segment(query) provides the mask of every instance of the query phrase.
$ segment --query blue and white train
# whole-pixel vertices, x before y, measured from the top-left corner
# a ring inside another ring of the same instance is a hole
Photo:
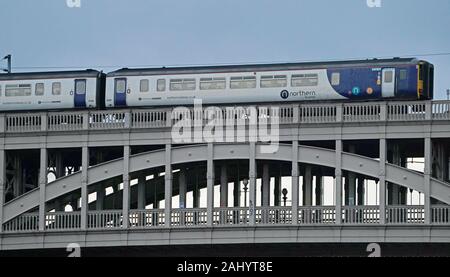
[[[0,111],[46,110],[63,109],[90,109],[192,105],[196,99],[207,105],[258,103],[276,103],[338,100],[349,101],[388,100],[426,100],[433,99],[434,66],[428,62],[415,59],[395,59],[310,63],[189,67],[132,69],[122,69],[106,74],[95,70],[60,72],[0,74]]]

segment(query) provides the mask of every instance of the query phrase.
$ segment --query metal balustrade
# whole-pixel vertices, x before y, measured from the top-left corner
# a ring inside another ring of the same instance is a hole
[[[164,210],[159,209],[161,210],[131,210],[129,214],[129,223],[130,228],[149,228],[164,227],[165,223],[165,215]]]
[[[321,207],[317,206],[315,207],[299,207],[298,212],[298,224],[302,225],[315,224],[335,224],[336,220],[336,212],[335,207]]]
[[[255,220],[256,224],[278,225],[287,224],[292,224],[292,208],[290,207],[261,207],[263,208],[259,208],[255,209]]]
[[[230,227],[249,226],[253,216],[256,227],[270,225],[276,226],[291,225],[301,226],[306,225],[337,225],[336,208],[332,206],[318,206],[306,207],[300,206],[298,210],[298,222],[293,221],[292,207],[256,207],[253,212],[248,207],[234,208],[214,208],[212,216],[212,227]],[[386,206],[386,225],[396,225],[425,224],[425,211],[424,206]],[[380,208],[376,206],[342,206],[341,225],[353,225],[380,224]],[[153,210],[129,210],[129,229],[135,229],[166,228],[165,209],[157,209]],[[171,214],[171,228],[208,227],[208,214],[207,209],[172,209]],[[124,228],[124,219],[121,210],[113,210],[109,211],[89,211],[87,217],[87,229],[92,230],[120,229]],[[54,212],[45,214],[45,231],[72,231],[81,230],[81,212]],[[19,216],[3,224],[3,233],[27,233],[39,231],[39,213],[28,213]],[[437,205],[431,207],[431,218],[430,223],[434,225],[450,225],[450,206]]]
[[[176,227],[185,227],[206,226],[207,224],[207,209],[174,209],[171,213],[171,226]]]
[[[402,102],[385,102],[320,104],[305,104],[253,106],[229,107],[217,107],[213,110],[196,110],[192,108],[152,108],[124,110],[90,111],[34,113],[18,114],[9,114],[0,116],[0,132],[13,133],[48,131],[52,132],[65,131],[123,129],[163,128],[170,127],[176,124],[181,120],[185,123],[193,126],[194,115],[202,119],[202,125],[208,124],[208,112],[213,111],[216,116],[220,116],[224,119],[224,123],[231,120],[240,124],[249,124],[251,114],[248,109],[255,108],[259,116],[278,117],[280,124],[290,124],[294,123],[309,124],[369,122],[421,121],[426,120],[450,120],[450,101],[406,101]]]
[[[214,225],[221,226],[234,226],[247,225],[249,224],[250,212],[249,208],[216,208],[213,212],[213,219]]]
[[[349,207],[347,206],[342,208],[342,224],[376,224],[380,223],[380,210],[378,206],[355,206]]]
[[[50,213],[46,214],[45,221],[45,228],[48,230],[58,230],[56,231],[65,230],[73,230],[81,228],[81,213],[79,212],[57,212],[55,213]]]
[[[123,225],[123,218],[122,211],[90,211],[89,213],[88,211],[87,221],[87,225],[88,229],[108,229],[121,228]]]
[[[424,206],[388,206],[386,209],[386,224],[420,224],[425,223],[425,211]]]
[[[23,214],[3,224],[3,231],[6,233],[10,233],[31,232],[38,231],[39,229],[39,214],[37,213],[29,213],[27,214]]]
[[[431,221],[433,224],[440,225],[446,225],[450,224],[450,206],[433,206],[431,209]]]

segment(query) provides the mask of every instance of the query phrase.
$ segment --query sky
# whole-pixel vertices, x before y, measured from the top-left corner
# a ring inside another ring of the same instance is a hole
[[[143,0],[80,0],[81,7],[69,8],[65,0],[0,0],[0,17],[2,21],[0,36],[0,55],[13,54],[13,71],[40,71],[75,68],[92,68],[110,71],[123,67],[191,65],[232,64],[338,60],[380,57],[415,57],[432,62],[436,68],[436,99],[446,99],[446,89],[450,88],[450,55],[423,55],[430,54],[450,53],[450,0],[381,0],[381,7],[370,8],[365,0]],[[5,61],[0,66],[5,67]]]

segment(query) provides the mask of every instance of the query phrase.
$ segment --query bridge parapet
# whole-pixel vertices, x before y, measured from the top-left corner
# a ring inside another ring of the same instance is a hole
[[[228,227],[263,226],[269,225],[273,226],[284,225],[296,226],[329,225],[337,226],[342,225],[380,225],[380,210],[378,206],[343,206],[341,213],[342,223],[337,225],[336,216],[336,208],[332,206],[317,206],[313,207],[298,207],[298,222],[293,222],[292,207],[258,207],[254,209],[244,208],[214,208],[213,213],[213,220],[211,225],[208,224],[208,212],[206,208],[194,209],[175,209],[171,211],[170,228],[165,225],[165,215],[164,210],[130,210],[129,215],[129,229],[177,228]],[[425,225],[425,206],[386,206],[386,225],[395,225],[404,226],[414,224]],[[111,210],[107,211],[88,211],[88,230],[101,230],[124,229],[124,220],[122,210]],[[45,232],[81,230],[81,212],[59,212],[57,213],[47,213],[45,217]],[[4,233],[31,233],[39,231],[39,213],[26,213],[7,222],[3,226]],[[431,208],[431,225],[443,225],[450,226],[450,206],[444,206],[436,205]],[[250,217],[254,217],[254,225],[252,225]]]
[[[264,105],[242,106],[243,110],[254,107],[270,116],[278,116],[280,124],[306,124],[372,122],[421,121],[427,120],[429,121],[450,120],[450,101],[419,101],[409,102],[389,102],[318,104]],[[147,109],[114,110],[98,111],[61,112],[28,113],[24,114],[8,114],[0,116],[0,133],[52,132],[94,130],[123,129],[161,128],[171,127],[181,119],[188,117],[194,119],[195,108],[188,108],[184,113],[172,108]],[[220,107],[223,119],[244,115],[233,107]],[[245,116],[244,120],[247,125],[250,119]],[[206,116],[203,116],[203,124],[207,123]]]

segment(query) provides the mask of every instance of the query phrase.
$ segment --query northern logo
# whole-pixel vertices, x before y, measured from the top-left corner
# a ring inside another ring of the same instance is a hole
[[[290,94],[287,90],[282,90],[284,91],[281,91],[280,95],[282,99],[288,99]]]

